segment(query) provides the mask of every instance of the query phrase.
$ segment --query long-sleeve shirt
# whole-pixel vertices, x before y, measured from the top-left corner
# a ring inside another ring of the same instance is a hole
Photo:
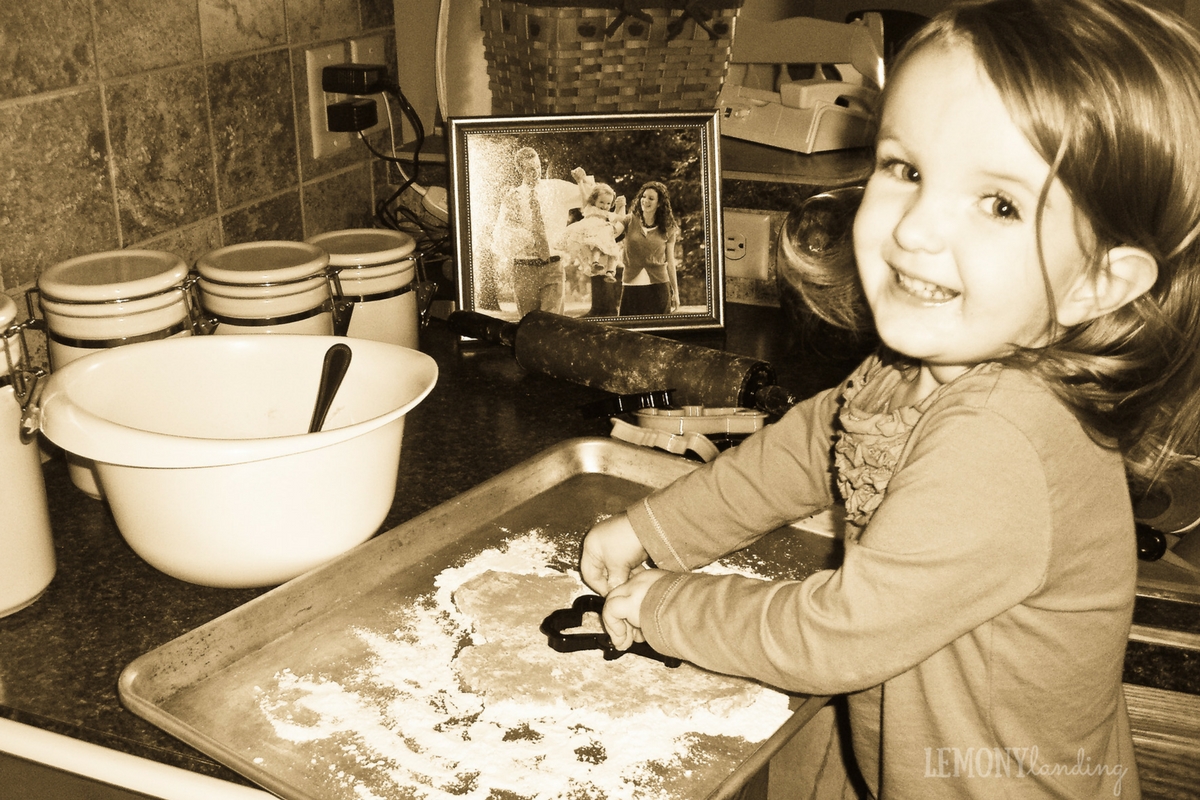
[[[901,451],[883,497],[860,536],[847,539],[843,565],[796,582],[686,573],[835,501],[830,456],[844,386],[813,397],[731,451],[627,510],[638,537],[658,567],[679,572],[653,584],[640,609],[644,636],[654,648],[715,671],[751,677],[795,693],[848,695],[854,754],[870,790],[879,798],[1137,798],[1139,789],[1121,679],[1137,576],[1133,518],[1121,456],[1094,443],[1066,407],[1040,381],[1021,371],[986,364],[942,388],[923,409]],[[855,376],[884,380],[894,371],[871,358]]]

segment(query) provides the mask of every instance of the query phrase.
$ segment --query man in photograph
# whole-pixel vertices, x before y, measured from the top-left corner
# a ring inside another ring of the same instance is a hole
[[[531,147],[520,147],[515,154],[522,183],[509,189],[502,200],[493,233],[492,248],[500,262],[502,270],[511,274],[518,314],[522,316],[535,309],[562,314],[564,305],[564,273],[560,256],[551,252],[549,243],[551,234],[545,214],[554,212],[553,206],[545,207],[541,189],[542,164],[538,153]]]

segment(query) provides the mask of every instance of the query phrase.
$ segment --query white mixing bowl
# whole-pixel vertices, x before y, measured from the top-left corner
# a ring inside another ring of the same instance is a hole
[[[438,376],[435,362],[424,353],[386,343],[342,337],[282,334],[176,338],[133,344],[94,353],[50,374],[40,401],[40,429],[50,440],[67,451],[96,461],[100,483],[119,529],[133,550],[155,568],[182,580],[216,587],[255,587],[279,584],[327,561],[371,537],[383,521],[394,499],[405,414],[430,393]],[[337,341],[352,347],[352,363],[319,433],[307,434],[324,354]]]

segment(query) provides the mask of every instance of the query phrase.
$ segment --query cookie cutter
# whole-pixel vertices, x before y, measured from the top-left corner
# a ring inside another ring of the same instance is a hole
[[[613,416],[610,420],[612,427],[610,437],[633,444],[658,448],[676,455],[683,455],[690,451],[694,453],[704,462],[712,461],[721,451],[712,441],[702,434],[692,432],[682,435],[677,435],[665,430],[660,430],[633,425]]]
[[[544,619],[539,629],[547,637],[549,646],[555,651],[567,653],[593,649],[601,650],[606,661],[614,660],[629,652],[658,661],[670,668],[678,667],[682,663],[681,659],[661,654],[644,642],[636,642],[627,650],[620,650],[614,647],[608,633],[565,633],[582,625],[584,615],[589,612],[601,613],[605,599],[598,595],[582,595],[574,600],[570,608],[555,610]]]
[[[639,426],[668,432],[677,435],[695,433],[711,436],[716,434],[739,435],[749,435],[761,429],[766,424],[767,414],[754,409],[739,407],[709,407],[698,405],[685,405],[676,408],[654,407],[642,407],[633,411],[634,420]]]
[[[610,417],[639,410],[674,407],[676,389],[666,389],[611,396],[579,406],[581,413],[589,417]]]

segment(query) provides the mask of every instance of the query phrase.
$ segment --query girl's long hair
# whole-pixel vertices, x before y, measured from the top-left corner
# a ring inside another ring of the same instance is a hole
[[[1144,487],[1183,456],[1200,453],[1200,69],[1200,36],[1182,21],[1128,0],[988,0],[957,5],[938,15],[912,38],[893,68],[900,69],[911,54],[936,43],[964,43],[971,47],[1021,130],[1068,191],[1080,214],[1081,241],[1095,241],[1090,270],[1097,279],[1106,273],[1105,255],[1112,247],[1134,245],[1157,260],[1158,278],[1146,295],[1103,317],[1055,332],[1050,346],[1019,350],[1002,360],[1037,373],[1065,401],[1097,442],[1121,449],[1134,487]]]

